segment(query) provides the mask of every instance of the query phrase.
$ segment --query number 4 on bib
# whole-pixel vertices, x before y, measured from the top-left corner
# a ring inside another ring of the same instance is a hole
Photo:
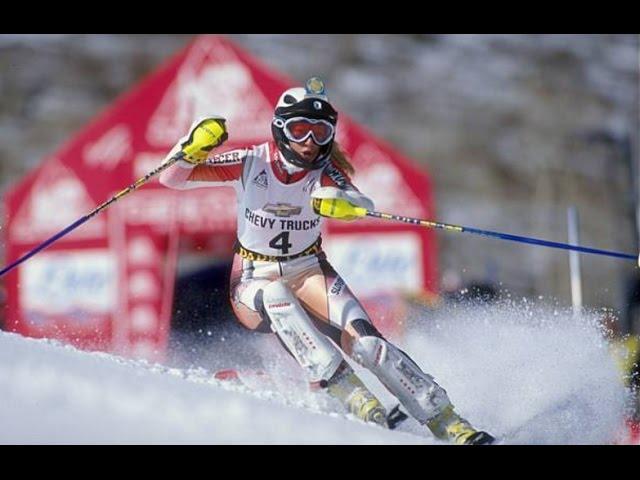
[[[269,243],[269,247],[276,249],[281,250],[282,254],[286,255],[289,251],[289,250],[293,245],[289,241],[289,237],[290,231],[283,231],[283,232],[274,237]]]

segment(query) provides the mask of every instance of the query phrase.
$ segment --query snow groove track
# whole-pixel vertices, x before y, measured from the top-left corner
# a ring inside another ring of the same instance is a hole
[[[311,411],[270,399],[267,393],[263,399],[257,395],[234,391],[205,375],[128,360],[101,353],[87,353],[46,340],[28,339],[0,331],[0,444],[217,444],[371,444],[428,443],[430,439],[391,431],[349,420],[341,416]]]

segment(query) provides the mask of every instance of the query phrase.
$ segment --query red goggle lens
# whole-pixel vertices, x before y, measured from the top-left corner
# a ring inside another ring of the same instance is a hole
[[[290,137],[295,141],[303,141],[311,134],[316,142],[316,143],[321,144],[327,143],[331,138],[333,134],[333,129],[331,125],[325,122],[319,123],[315,123],[305,120],[296,120],[287,123],[285,128],[287,129]]]

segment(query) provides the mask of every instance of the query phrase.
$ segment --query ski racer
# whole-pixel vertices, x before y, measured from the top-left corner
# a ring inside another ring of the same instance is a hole
[[[338,198],[368,209],[373,209],[373,201],[357,189],[350,179],[354,169],[335,141],[338,114],[328,99],[322,80],[313,76],[304,88],[287,89],[278,99],[271,125],[273,141],[228,151],[204,151],[188,154],[163,172],[159,180],[164,186],[175,189],[233,186],[237,194],[237,238],[230,282],[230,300],[238,321],[249,330],[275,334],[305,372],[312,388],[322,389],[341,402],[348,411],[364,421],[389,427],[386,409],[363,383],[343,357],[343,352],[372,372],[418,422],[427,426],[437,438],[460,444],[488,444],[494,441],[492,435],[476,429],[456,412],[446,392],[405,353],[382,336],[345,282],[332,267],[321,247],[321,218],[312,203]],[[219,117],[216,126],[220,145],[227,137],[225,120]],[[181,139],[166,157],[165,162],[181,149]]]

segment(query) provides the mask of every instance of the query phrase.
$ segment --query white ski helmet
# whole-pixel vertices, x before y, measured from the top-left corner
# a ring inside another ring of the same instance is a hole
[[[289,89],[282,93],[276,106],[272,123],[272,135],[279,149],[287,161],[299,167],[310,170],[322,168],[329,162],[333,145],[338,117],[338,113],[329,102],[325,90],[323,81],[317,77],[312,77],[306,83],[305,88],[299,87]],[[320,148],[318,156],[311,162],[306,161],[291,149],[290,142],[296,142],[305,141],[311,135],[314,141]],[[301,127],[299,122],[304,122],[306,126],[300,139],[295,137],[296,130],[291,126]]]

